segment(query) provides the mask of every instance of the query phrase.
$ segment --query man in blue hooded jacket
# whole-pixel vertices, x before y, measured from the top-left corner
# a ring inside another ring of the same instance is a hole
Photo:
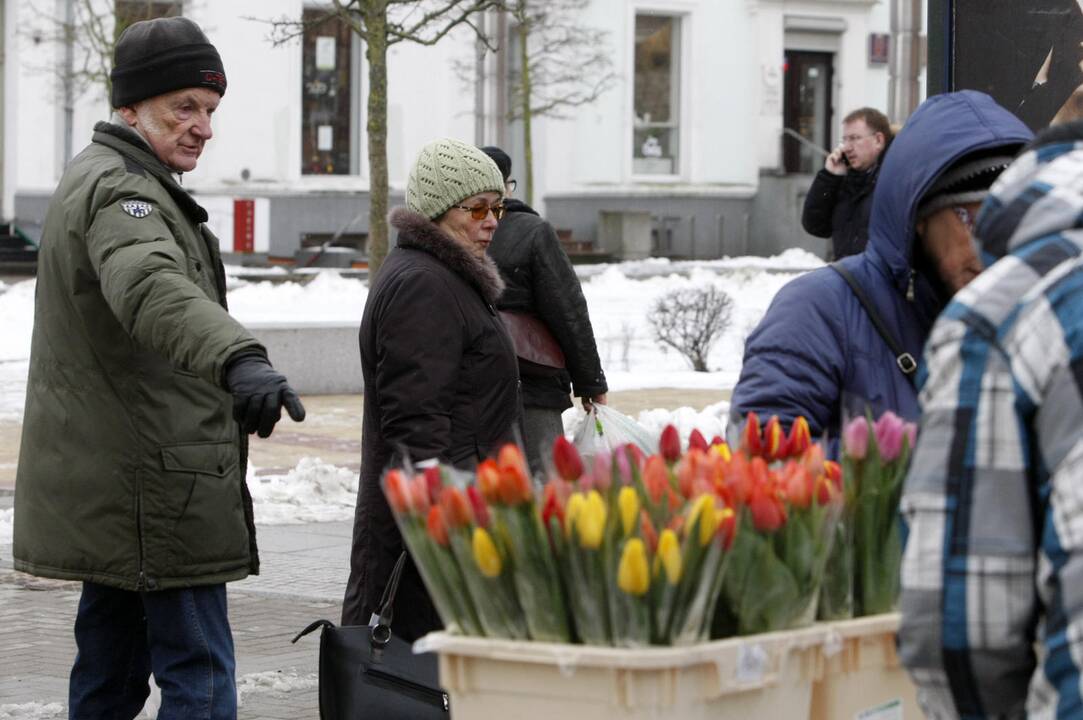
[[[998,173],[1033,135],[1024,124],[986,95],[969,90],[931,97],[911,116],[884,159],[874,197],[867,250],[838,262],[864,293],[898,348],[892,349],[843,275],[830,266],[805,274],[783,287],[746,343],[743,368],[731,402],[734,427],[751,410],[762,416],[778,415],[785,426],[804,415],[815,438],[826,433],[831,441],[838,437],[844,414],[870,409],[876,414],[889,410],[914,421],[919,413],[912,372],[936,317],[971,271],[949,267],[953,260],[933,243],[938,232],[956,222],[964,226]]]

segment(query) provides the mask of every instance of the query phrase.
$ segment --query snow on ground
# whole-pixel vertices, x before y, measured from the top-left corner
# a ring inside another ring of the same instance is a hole
[[[50,703],[31,702],[27,703],[6,704],[0,705],[0,720],[42,720],[54,718],[66,717],[64,704],[54,702]]]
[[[577,266],[610,389],[614,391],[661,387],[726,389],[733,387],[739,374],[745,338],[760,319],[779,288],[800,273],[824,264],[809,252],[793,249],[771,258],[742,257],[696,262],[655,259],[595,266]],[[251,268],[229,267],[229,309],[241,322],[360,322],[367,293],[367,283],[329,271],[317,272],[307,284],[253,279]],[[257,522],[263,525],[336,521],[352,519],[358,481],[355,473],[308,456],[284,476],[249,476]],[[680,354],[662,349],[652,337],[646,317],[653,302],[667,291],[714,284],[734,300],[731,323],[707,358],[711,372],[695,373]],[[5,327],[0,350],[0,421],[21,422],[30,347],[35,280],[0,285],[0,326]],[[656,409],[642,412],[636,420],[655,436],[668,423],[676,424],[683,439],[696,427],[708,438],[723,433],[729,404],[723,402],[698,410],[689,407]],[[564,414],[565,431],[572,436],[584,417],[581,410],[571,409]],[[11,541],[11,510],[0,511],[0,544]],[[283,272],[274,269],[266,273],[270,278]]]
[[[300,524],[314,522],[334,522],[352,519],[358,488],[359,474],[345,468],[325,463],[318,458],[303,457],[296,467],[284,475],[256,476],[256,467],[248,466],[248,482],[253,501],[256,524],[267,525]]]

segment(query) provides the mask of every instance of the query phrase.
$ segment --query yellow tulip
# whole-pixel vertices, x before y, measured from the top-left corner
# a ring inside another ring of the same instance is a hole
[[[622,522],[624,536],[626,537],[634,530],[639,514],[640,505],[638,495],[634,489],[629,486],[625,486],[620,491],[618,497],[618,505]]]
[[[721,519],[719,513],[715,510],[713,498],[707,494],[702,494],[697,498],[689,515],[687,523],[689,530],[699,518],[699,541],[702,547],[708,543],[716,530]]]
[[[632,538],[625,543],[618,569],[618,586],[623,592],[636,596],[643,596],[649,588],[649,578],[647,556],[643,541],[638,538]]]
[[[679,541],[675,532],[667,528],[661,532],[655,560],[655,574],[657,575],[660,568],[664,569],[667,581],[671,585],[676,585],[680,580],[682,572],[682,559]]]
[[[565,535],[570,536],[577,519],[585,505],[585,496],[581,493],[577,492],[570,495],[566,504],[565,511]]]
[[[484,528],[475,527],[472,538],[472,548],[475,560],[482,574],[491,578],[499,576],[502,571],[502,560],[489,534]]]
[[[720,444],[711,446],[710,451],[721,457],[724,461],[729,462],[732,458],[731,452],[727,443]]]
[[[581,510],[578,514],[576,524],[578,532],[580,545],[587,549],[597,549],[601,545],[604,535],[607,512],[605,503],[598,491],[592,490],[588,494]]]

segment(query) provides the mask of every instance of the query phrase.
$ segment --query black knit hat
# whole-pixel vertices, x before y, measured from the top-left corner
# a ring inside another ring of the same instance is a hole
[[[500,148],[495,146],[485,146],[480,149],[492,159],[497,166],[506,182],[511,174],[512,161],[509,155]]]
[[[199,27],[192,21],[183,17],[167,17],[133,23],[122,33],[115,46],[111,101],[114,108],[124,107],[146,99],[184,88],[205,87],[224,95],[226,87],[226,79],[221,59],[217,51]]]
[[[989,193],[989,189],[1002,172],[1012,161],[1018,146],[1013,145],[980,151],[964,156],[941,174],[920,201],[917,213],[917,219],[921,220],[946,207],[974,202],[982,202]]]

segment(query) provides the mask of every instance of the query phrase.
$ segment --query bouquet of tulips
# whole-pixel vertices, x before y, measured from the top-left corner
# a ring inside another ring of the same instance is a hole
[[[855,417],[844,426],[842,437],[842,463],[847,481],[848,517],[852,526],[853,584],[855,615],[868,615],[889,612],[894,609],[899,594],[899,577],[902,549],[898,508],[905,474],[916,436],[916,424],[905,421],[890,411],[873,421],[871,414]]]
[[[762,429],[755,413],[749,413],[741,433],[740,449],[734,454],[725,471],[719,492],[742,510],[741,529],[734,542],[724,588],[725,603],[720,604],[716,616],[715,635],[767,632],[809,624],[814,620],[823,575],[843,503],[841,474],[837,464],[825,460],[821,445],[811,443],[807,421],[799,416],[786,436],[777,417],[772,417]]]

